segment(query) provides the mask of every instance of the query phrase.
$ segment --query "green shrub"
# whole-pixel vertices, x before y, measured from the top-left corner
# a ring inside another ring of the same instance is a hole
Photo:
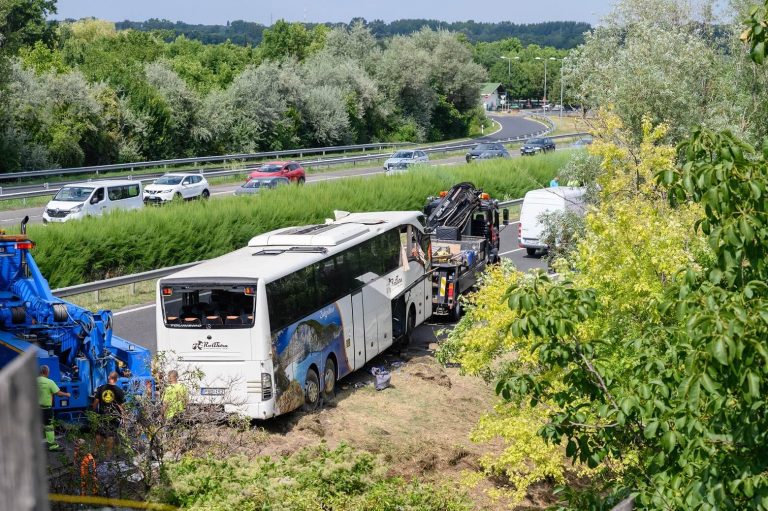
[[[555,153],[532,158],[483,162],[457,167],[429,167],[393,176],[378,175],[373,177],[336,180],[299,187],[290,186],[249,197],[234,197],[145,208],[140,211],[116,212],[100,218],[92,218],[60,225],[29,226],[30,237],[38,244],[32,254],[53,288],[211,258],[244,246],[255,235],[282,227],[320,222],[333,215],[333,210],[360,211],[421,210],[427,197],[462,181],[471,181],[498,199],[522,197],[526,191],[544,186],[568,159],[568,154]]]
[[[331,452],[325,445],[306,449],[290,456],[276,458],[266,457],[251,459],[239,457],[225,459],[207,458],[190,458],[167,465],[165,476],[168,483],[164,488],[155,490],[154,498],[189,510],[222,511],[288,510],[295,511],[330,509],[337,511],[463,511],[469,509],[466,497],[460,493],[446,488],[386,476],[384,467],[369,453],[356,451],[343,444]]]

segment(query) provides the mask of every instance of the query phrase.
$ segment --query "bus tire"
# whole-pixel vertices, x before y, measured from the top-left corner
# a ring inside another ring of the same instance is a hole
[[[323,380],[323,399],[327,401],[332,400],[335,396],[335,385],[337,377],[337,373],[336,364],[333,358],[329,357],[325,364]]]
[[[317,409],[320,403],[321,397],[321,390],[320,381],[316,370],[312,368],[308,370],[305,382],[304,390],[305,398],[305,402],[303,406],[303,411],[313,411]]]
[[[414,333],[416,326],[416,311],[414,305],[412,304],[409,309],[407,319],[407,328],[402,345],[402,349],[407,349],[412,342]]]

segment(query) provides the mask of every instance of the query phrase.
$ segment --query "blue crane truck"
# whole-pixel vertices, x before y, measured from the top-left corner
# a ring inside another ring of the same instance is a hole
[[[49,377],[64,391],[70,393],[71,397],[54,397],[54,414],[66,420],[77,420],[89,406],[96,388],[105,383],[110,372],[115,371],[119,374],[118,385],[129,393],[141,393],[154,386],[150,365],[151,357],[149,350],[112,334],[112,312],[105,310],[91,312],[54,296],[30,253],[35,244],[26,236],[26,217],[22,223],[21,234],[16,235],[0,234],[0,369],[26,350],[36,350],[38,365],[47,365],[50,369]]]
[[[449,191],[441,193],[439,197],[428,197],[424,210],[426,221],[426,231],[431,238],[432,284],[433,316],[446,316],[455,322],[461,315],[461,303],[458,297],[475,286],[479,276],[488,264],[499,262],[500,230],[508,224],[508,210],[503,210],[503,224],[500,223],[498,202],[469,182],[463,182],[452,187]]]

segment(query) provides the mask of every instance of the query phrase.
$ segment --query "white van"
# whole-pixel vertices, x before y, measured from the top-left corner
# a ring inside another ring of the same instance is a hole
[[[540,240],[543,228],[539,220],[543,213],[568,210],[573,211],[580,215],[584,214],[585,207],[584,200],[586,189],[579,187],[551,187],[542,189],[533,190],[526,193],[521,210],[518,231],[519,247],[526,248],[528,256],[533,256],[538,252],[545,252],[549,247]]]
[[[74,219],[79,219],[89,216],[97,216],[109,211],[117,209],[137,209],[143,207],[142,190],[140,181],[124,180],[105,180],[66,185],[61,188],[53,199],[47,205],[43,213],[43,223],[54,222],[64,222]]]

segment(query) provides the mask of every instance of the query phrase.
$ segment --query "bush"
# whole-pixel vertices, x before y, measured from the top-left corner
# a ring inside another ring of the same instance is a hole
[[[279,458],[263,457],[250,460],[242,457],[223,459],[188,458],[167,467],[168,486],[156,492],[155,497],[185,509],[212,511],[282,509],[296,511],[324,509],[339,511],[391,510],[446,511],[469,510],[465,496],[453,490],[385,476],[385,470],[370,453],[356,451],[343,444],[332,451],[323,445],[301,451],[293,455]]]
[[[282,227],[322,222],[333,215],[333,210],[361,211],[421,210],[427,197],[462,181],[471,181],[498,199],[522,197],[527,190],[541,187],[553,177],[568,158],[568,154],[557,153],[536,158],[472,163],[470,167],[417,169],[401,175],[353,178],[301,187],[289,186],[252,197],[236,197],[144,208],[140,211],[118,211],[100,218],[92,218],[60,225],[29,226],[30,237],[38,243],[33,252],[36,261],[53,288],[196,261],[218,256],[244,246],[253,236]]]

